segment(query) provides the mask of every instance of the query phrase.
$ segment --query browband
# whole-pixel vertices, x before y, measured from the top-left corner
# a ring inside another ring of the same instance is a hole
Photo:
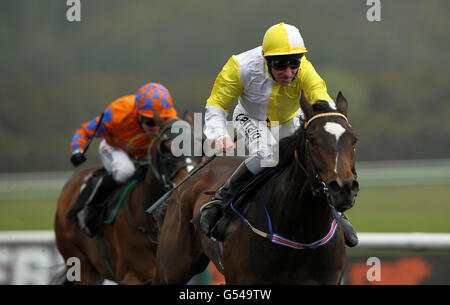
[[[316,115],[311,118],[306,122],[305,122],[304,126],[305,130],[311,122],[316,119],[319,118],[327,116],[339,116],[345,119],[347,123],[351,126],[349,122],[348,121],[347,117],[343,114],[338,112],[330,112],[328,113],[321,113]]]

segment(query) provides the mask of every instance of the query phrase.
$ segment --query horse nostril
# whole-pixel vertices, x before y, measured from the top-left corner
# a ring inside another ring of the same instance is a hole
[[[351,190],[352,193],[357,194],[359,191],[359,184],[357,180],[353,180]]]
[[[328,189],[332,194],[336,194],[340,192],[341,188],[341,187],[338,181],[336,180],[334,180],[328,183]]]
[[[355,180],[351,180],[341,181],[338,177],[338,179],[331,181],[328,185],[328,189],[330,193],[335,195],[341,192],[346,192],[354,194],[357,194],[359,191],[359,183]]]

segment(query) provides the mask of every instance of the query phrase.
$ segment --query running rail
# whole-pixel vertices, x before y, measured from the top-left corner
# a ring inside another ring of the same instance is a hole
[[[356,249],[375,249],[410,250],[450,250],[450,233],[430,233],[414,232],[412,233],[358,233],[359,243]],[[55,236],[53,231],[0,231],[0,245],[55,245]]]

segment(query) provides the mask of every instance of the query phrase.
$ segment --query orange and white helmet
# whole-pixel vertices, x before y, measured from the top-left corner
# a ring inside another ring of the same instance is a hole
[[[154,117],[154,112],[156,112],[158,116],[165,118],[177,118],[177,113],[173,105],[172,98],[167,88],[162,85],[158,83],[147,83],[141,87],[138,91],[136,95],[135,101],[137,105],[137,110],[140,115],[145,117],[152,118]]]
[[[306,53],[307,51],[304,45],[303,39],[298,29],[294,26],[282,22],[278,24],[274,25],[267,30],[264,36],[263,43],[263,57],[270,56],[290,55]]]

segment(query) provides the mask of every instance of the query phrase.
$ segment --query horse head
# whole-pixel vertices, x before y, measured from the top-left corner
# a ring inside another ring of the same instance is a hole
[[[154,120],[156,124],[160,126],[160,132],[150,144],[149,151],[155,150],[157,160],[158,168],[155,168],[151,162],[154,175],[168,189],[174,186],[176,182],[180,181],[194,166],[200,162],[197,158],[191,157],[191,154],[178,153],[176,149],[173,149],[175,140],[180,136],[182,132],[186,132],[190,133],[191,125],[185,121],[176,119],[170,120],[162,118],[155,114]]]
[[[359,185],[356,179],[355,162],[355,146],[357,139],[347,119],[347,111],[348,103],[344,96],[339,91],[336,101],[336,110],[332,109],[328,102],[319,102],[315,105],[311,105],[302,92],[300,103],[305,116],[303,148],[305,152],[307,170],[311,173],[312,180],[313,193],[320,191],[324,192],[328,197],[329,201],[338,211],[342,212],[354,206],[355,198],[359,190]]]

